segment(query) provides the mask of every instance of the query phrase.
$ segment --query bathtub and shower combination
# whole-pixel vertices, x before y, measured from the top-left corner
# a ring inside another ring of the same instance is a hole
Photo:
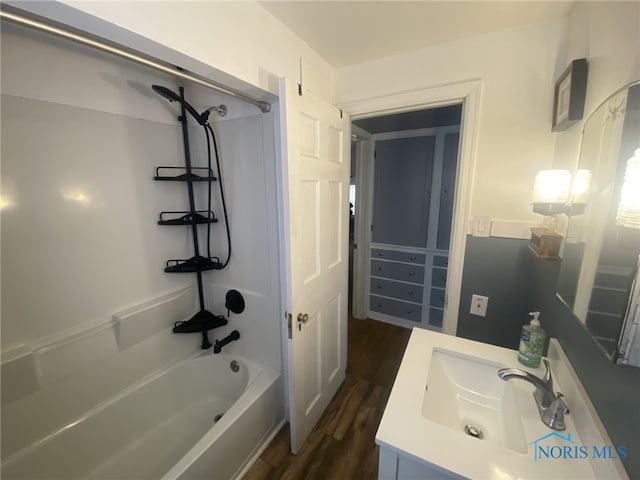
[[[238,327],[244,338],[219,352],[228,342],[240,338],[235,330],[217,342],[213,349],[198,350],[193,336],[177,336],[172,333],[202,333],[180,327],[205,313],[202,294],[203,286],[198,282],[198,303],[194,285],[147,300],[114,314],[92,320],[14,348],[2,354],[2,458],[0,477],[9,480],[61,479],[212,479],[227,480],[240,478],[284,423],[284,387],[281,373],[279,315],[272,314],[278,309],[279,288],[269,284],[278,280],[265,275],[264,290],[252,291],[248,285],[248,312],[233,319],[227,330]],[[252,119],[235,121],[234,125],[262,128],[262,124]],[[242,130],[230,136],[229,143],[242,141]],[[269,264],[263,270],[277,273],[277,265]],[[242,212],[253,205],[248,202],[235,210]],[[258,353],[254,352],[256,344],[267,345]],[[255,322],[257,315],[267,316],[268,320]],[[207,286],[211,291],[223,287],[213,284]],[[211,342],[203,340],[202,347],[212,347]],[[266,364],[249,360],[237,351]]]
[[[59,328],[42,329],[46,337],[19,336],[2,355],[2,457],[0,473],[1,479],[180,479],[201,478],[225,480],[239,478],[284,423],[284,392],[280,354],[279,285],[276,223],[276,177],[269,176],[276,159],[271,141],[247,142],[246,138],[270,138],[276,116],[241,112],[218,127],[226,133],[224,148],[236,153],[234,167],[238,172],[251,171],[251,176],[230,175],[231,192],[244,190],[239,199],[229,198],[237,218],[257,218],[250,227],[268,233],[268,242],[261,238],[234,246],[237,258],[269,258],[260,270],[239,261],[231,267],[244,268],[257,280],[244,286],[254,297],[243,317],[236,317],[229,326],[241,330],[244,339],[216,355],[211,349],[199,351],[194,337],[180,338],[170,332],[177,322],[194,316],[194,306],[200,303],[196,315],[204,310],[200,285],[196,302],[195,285],[148,300],[145,295],[155,295],[185,283],[153,285],[111,299],[85,319],[72,317]],[[160,194],[148,187],[153,178],[135,174],[144,162],[137,156],[155,128],[161,133],[171,131],[151,114],[152,123],[121,112],[105,112],[64,104],[29,93],[34,98],[17,96],[3,99],[3,119],[10,103],[15,112],[38,111],[37,118],[76,118],[86,114],[86,126],[96,119],[127,133],[124,144],[132,143],[131,162],[127,155],[111,166],[115,180],[129,175],[141,198],[154,205]],[[28,59],[22,52],[25,45],[37,53],[38,58],[62,58],[79,69],[86,59],[81,52],[14,32],[12,44],[17,57]],[[147,76],[116,63],[117,72],[125,71],[128,82],[113,82],[109,66],[100,66],[98,84],[128,99],[139,94],[137,87]],[[133,224],[138,218],[138,208],[130,208],[131,215],[124,217],[118,209],[100,211],[104,219]],[[37,168],[38,155],[24,155],[19,136],[15,136],[16,161]],[[140,228],[141,248],[148,244],[156,222],[152,218]],[[51,145],[70,143],[81,136],[75,131],[71,140],[52,134]],[[109,284],[97,282],[85,302],[89,302]],[[144,302],[112,315],[110,310],[139,300]],[[147,279],[148,268],[135,264],[139,270],[131,277]],[[205,285],[212,298],[220,299],[214,292],[225,282]],[[52,164],[55,169],[70,168],[64,156],[64,163]],[[202,204],[211,194],[202,190],[198,198]],[[6,253],[19,259],[24,249]],[[253,351],[256,344],[267,345],[257,354]],[[49,301],[55,307],[67,297]],[[172,145],[173,137],[167,134],[166,145]],[[96,169],[94,183],[101,186]],[[167,199],[182,198],[171,192]],[[266,320],[252,323],[261,314]],[[183,248],[180,236],[174,243]],[[95,252],[109,245],[98,244]],[[264,364],[253,362],[237,351]],[[81,277],[88,284],[94,279]],[[253,182],[246,188],[247,177]]]
[[[108,479],[230,479],[239,477],[249,466],[279,427],[279,373],[238,356],[224,354],[214,355],[210,351],[197,354],[141,381],[92,409],[76,420],[23,449],[2,463],[2,478],[13,479],[55,478],[60,479],[85,478]]]

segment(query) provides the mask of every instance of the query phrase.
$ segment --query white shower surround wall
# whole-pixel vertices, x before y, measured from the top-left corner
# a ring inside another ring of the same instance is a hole
[[[280,427],[278,412],[280,373],[235,355],[214,355],[210,352],[203,352],[143,380],[94,408],[81,417],[21,451],[3,463],[2,478],[15,479],[56,478],[167,479],[212,477],[230,479],[240,475],[254,457]],[[236,361],[240,369],[234,373],[230,367]]]
[[[132,428],[147,417],[147,425],[162,425],[160,411],[198,415],[192,396],[215,409],[218,396],[228,413],[215,425],[207,410],[204,430],[179,429],[163,436],[164,441],[183,434],[187,437],[160,474],[150,473],[148,478],[213,475],[233,475],[268,438],[283,419],[283,386],[276,372],[282,370],[275,141],[277,110],[264,116],[257,109],[201,88],[185,85],[190,102],[198,109],[225,102],[230,111],[224,119],[216,117],[213,125],[218,137],[235,253],[227,270],[205,273],[206,308],[217,314],[226,314],[223,295],[232,287],[243,293],[248,308],[240,315],[231,314],[228,325],[209,333],[212,341],[239,329],[242,339],[225,347],[223,353],[255,361],[247,378],[255,378],[246,391],[216,378],[213,364],[201,375],[193,362],[179,363],[199,349],[200,335],[172,335],[172,323],[189,318],[196,307],[193,275],[166,275],[161,270],[166,259],[193,254],[188,230],[155,225],[159,211],[184,208],[187,188],[152,181],[154,167],[164,164],[179,165],[184,162],[176,108],[153,93],[149,86],[155,83],[177,88],[171,79],[125,62],[14,27],[3,29],[2,56],[3,134],[11,127],[12,136],[3,138],[3,194],[15,189],[17,202],[3,218],[3,299],[6,287],[15,288],[13,307],[3,304],[2,401],[2,478],[20,478],[22,468],[45,468],[44,453],[61,447],[53,457],[79,467],[78,473],[61,474],[58,478],[98,475],[101,451],[109,441],[121,446],[119,435],[108,436],[119,423]],[[70,182],[98,195],[87,209],[60,198],[58,188]],[[34,252],[47,256],[46,268],[33,269],[4,260],[12,258],[32,259]],[[213,254],[225,257],[224,221],[213,227]],[[195,384],[167,389],[174,367],[190,369],[184,377]],[[206,160],[202,138],[193,137],[192,158],[200,167]],[[166,457],[151,443],[148,458],[136,460],[143,464]],[[94,262],[64,263],[64,259],[87,251]],[[80,449],[91,445],[90,437],[99,439],[97,450],[80,455]],[[23,141],[34,129],[42,132],[38,142]],[[215,184],[213,210],[223,217]],[[31,229],[43,224],[51,225],[47,232],[53,239]],[[206,201],[206,191],[200,187],[196,192],[199,205]],[[141,438],[146,430],[141,426],[129,434]],[[199,381],[207,385],[216,391],[198,391]],[[56,175],[40,175],[43,164]],[[45,223],[50,219],[66,219],[66,224]],[[57,76],[41,81],[52,70]],[[116,447],[105,453],[115,457]],[[16,232],[31,240],[24,243]],[[129,479],[146,475],[126,474]],[[65,155],[67,145],[75,148]]]

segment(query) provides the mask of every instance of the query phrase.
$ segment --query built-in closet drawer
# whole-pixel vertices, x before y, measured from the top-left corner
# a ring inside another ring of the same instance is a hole
[[[391,299],[370,295],[370,310],[388,315],[405,319],[415,322],[421,322],[422,306]]]
[[[424,279],[424,267],[422,266],[376,260],[372,259],[371,264],[371,276],[388,278],[403,281],[422,284]]]
[[[443,268],[434,268],[432,269],[431,284],[432,287],[436,287],[445,288],[446,284],[447,276],[447,270]]]
[[[445,289],[433,288],[432,287],[430,297],[430,307],[444,308],[445,298]]]
[[[376,249],[372,249],[371,258],[408,263],[412,263],[422,265],[425,263],[425,255],[423,254],[414,253],[397,251],[380,249]]]
[[[436,255],[434,255],[433,259],[433,263],[434,267],[440,267],[447,268],[448,266],[448,257],[444,256]]]
[[[371,278],[370,292],[374,295],[378,295],[395,298],[412,302],[422,303],[423,288],[421,285],[417,285],[376,278]]]
[[[438,327],[442,327],[443,321],[443,315],[444,311],[442,309],[436,308],[430,308],[429,311],[429,325],[435,326]]]

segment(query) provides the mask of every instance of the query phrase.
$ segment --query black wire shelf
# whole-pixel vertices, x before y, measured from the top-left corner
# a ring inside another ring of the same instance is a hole
[[[189,320],[175,323],[173,329],[173,333],[196,333],[211,330],[225,325],[229,322],[223,315],[216,315],[206,310],[202,310],[197,313]]]
[[[154,180],[161,181],[199,182],[212,182],[217,180],[213,173],[213,170],[206,167],[192,167],[188,168],[184,167],[162,166],[156,168]],[[177,173],[182,170],[185,173]],[[194,173],[196,171],[202,174]]]
[[[220,270],[223,266],[217,257],[208,258],[197,255],[188,259],[172,259],[167,261],[164,271],[167,273],[194,273],[211,270]]]
[[[221,270],[227,266],[231,253],[231,246],[228,219],[221,176],[217,178],[212,167],[211,145],[209,141],[209,133],[212,139],[216,158],[217,173],[221,173],[215,135],[212,129],[202,122],[204,115],[199,115],[185,99],[183,86],[179,88],[179,95],[163,86],[153,85],[152,89],[170,101],[178,100],[182,114],[178,117],[181,125],[184,153],[184,166],[159,166],[155,168],[154,181],[181,182],[186,184],[189,203],[188,209],[179,211],[161,211],[157,221],[159,225],[190,227],[194,256],[187,259],[170,259],[165,262],[164,273],[196,273],[198,292],[199,311],[188,320],[174,323],[173,333],[201,333],[202,337],[201,349],[205,350],[212,347],[208,334],[209,330],[226,325],[228,321],[223,315],[215,315],[205,309],[204,285],[202,272],[210,270]],[[218,222],[211,205],[212,187],[214,181],[218,181],[227,234],[229,255],[223,264],[218,257],[212,257],[210,252],[211,230],[210,224]],[[191,161],[187,120],[187,113],[192,114],[205,129],[207,144],[207,167],[193,167]],[[197,210],[195,195],[201,193],[194,185],[205,181],[208,202],[205,210]],[[206,249],[206,256],[200,255],[199,228],[200,224],[207,224]],[[236,331],[216,344],[215,354],[230,341],[238,339],[239,335]]]
[[[157,223],[160,225],[168,225],[179,226],[217,223],[218,220],[212,211],[201,210],[196,212],[186,211],[167,211],[161,212]]]

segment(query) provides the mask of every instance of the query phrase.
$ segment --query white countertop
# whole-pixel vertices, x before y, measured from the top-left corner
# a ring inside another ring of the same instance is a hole
[[[528,449],[528,453],[519,453],[485,441],[470,437],[461,432],[427,419],[421,414],[432,352],[434,348],[456,352],[483,359],[507,368],[520,368],[543,378],[545,367],[533,368],[525,367],[517,361],[517,351],[425,330],[414,327],[376,436],[376,443],[413,459],[443,468],[463,477],[485,479],[580,479],[597,478],[602,472],[594,473],[592,461],[583,459],[534,459],[533,442],[554,431],[542,423],[532,394],[536,387],[527,382],[516,380],[511,380],[522,419]],[[584,400],[576,398],[581,387],[568,386],[567,392],[556,375],[554,379],[554,389],[564,393],[567,404],[572,409]],[[579,431],[576,427],[573,413],[565,416],[566,430],[560,433],[565,437],[568,432],[575,443],[583,445]],[[566,442],[559,438],[552,436],[544,440],[546,445],[566,446]],[[624,478],[624,470],[617,464],[612,471]],[[554,362],[559,363],[558,354],[551,360],[552,374],[557,373]],[[581,423],[585,421],[584,408],[579,407],[584,414],[578,416]],[[558,365],[558,370],[566,371],[568,367]],[[599,462],[612,462],[606,459]],[[557,341],[554,348],[559,349]],[[587,434],[590,439],[596,438]],[[570,391],[574,398],[569,397]]]

